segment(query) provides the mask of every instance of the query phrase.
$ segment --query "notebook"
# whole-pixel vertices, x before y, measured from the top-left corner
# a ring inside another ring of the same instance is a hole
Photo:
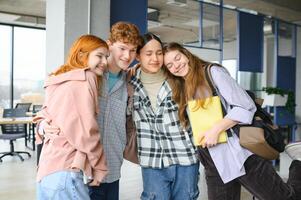
[[[197,110],[195,104],[196,106],[197,101],[196,100],[192,100],[188,102],[189,117],[191,126],[192,127],[194,143],[196,146],[200,146],[204,143],[204,139],[199,142],[199,134],[200,132],[204,133],[205,131],[210,129],[214,124],[222,119],[223,119],[223,115],[222,110],[220,98],[219,96],[215,96],[205,99],[205,101],[204,108],[200,106]],[[218,141],[218,143],[222,143],[227,142],[227,135],[226,131],[225,131],[220,134]]]

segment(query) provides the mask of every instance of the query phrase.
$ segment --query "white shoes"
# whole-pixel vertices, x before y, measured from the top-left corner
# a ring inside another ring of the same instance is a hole
[[[288,155],[294,160],[298,160],[301,161],[301,141],[297,141],[299,142],[294,142],[287,145],[286,144],[285,150]]]

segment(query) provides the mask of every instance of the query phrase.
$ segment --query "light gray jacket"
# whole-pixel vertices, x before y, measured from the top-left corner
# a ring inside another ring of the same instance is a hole
[[[121,176],[120,171],[123,160],[123,152],[125,147],[126,141],[126,112],[128,93],[127,95],[126,78],[126,73],[122,72],[120,79],[116,83],[113,88],[109,91],[108,83],[109,74],[105,73],[103,82],[102,91],[99,102],[100,112],[98,116],[98,122],[100,130],[101,136],[101,142],[103,145],[109,171],[109,173],[103,182],[110,183],[118,180]]]

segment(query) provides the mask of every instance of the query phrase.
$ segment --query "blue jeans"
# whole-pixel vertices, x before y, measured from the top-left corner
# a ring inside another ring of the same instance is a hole
[[[100,186],[89,186],[89,193],[91,200],[118,200],[119,198],[119,180],[118,180],[111,183],[101,183]]]
[[[38,183],[37,184],[37,199],[40,200],[49,200],[47,199],[56,200],[62,200],[62,199],[66,200],[70,199],[75,200],[75,199],[82,200],[89,200],[88,187],[83,182],[83,176],[82,172],[60,171],[51,174],[42,178],[42,180]]]
[[[143,187],[143,191],[141,195],[141,200],[194,200],[198,198],[199,192],[198,188],[199,172],[199,163],[188,166],[174,165],[166,168],[160,169],[146,168],[142,168]]]

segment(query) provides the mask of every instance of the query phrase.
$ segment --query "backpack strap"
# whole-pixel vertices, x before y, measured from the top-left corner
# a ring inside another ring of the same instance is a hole
[[[211,73],[211,68],[216,64],[212,63],[208,65],[205,68],[205,75],[207,82],[208,83],[214,97],[215,96],[219,96],[217,90],[217,88],[213,81],[213,79]],[[227,112],[226,113],[226,108],[224,106],[222,102],[221,103],[222,108],[223,116],[225,116]]]
[[[204,72],[205,70],[205,76],[210,88],[212,92],[213,96],[219,96],[217,90],[218,92],[216,85],[214,83],[211,73],[211,68],[216,64],[212,63],[206,66]],[[227,112],[226,113],[226,109],[223,104],[221,100],[221,104],[221,105],[223,117],[225,116]],[[232,136],[232,130],[233,132],[232,128],[226,131],[229,138],[230,137]],[[221,99],[221,97],[219,98]]]
[[[215,65],[212,63],[206,66],[204,72],[205,70],[205,76],[210,88],[212,92],[213,96],[218,96],[217,90],[215,85],[214,84],[211,73],[211,67]]]

